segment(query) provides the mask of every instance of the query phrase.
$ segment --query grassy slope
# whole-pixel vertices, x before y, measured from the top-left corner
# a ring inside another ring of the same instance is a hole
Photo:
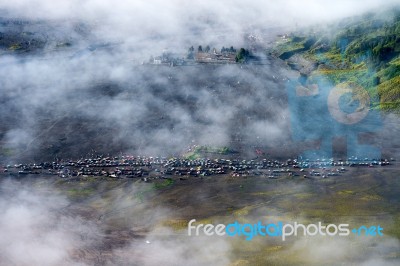
[[[356,82],[365,88],[374,96],[379,96],[380,100],[376,102],[381,109],[387,111],[400,112],[400,8],[375,14],[367,14],[360,17],[344,20],[335,25],[330,26],[334,33],[323,30],[316,32],[299,32],[292,34],[287,38],[279,40],[273,52],[283,59],[287,59],[288,55],[299,54],[305,58],[317,63],[318,67],[310,76],[324,74],[334,85],[345,81]]]

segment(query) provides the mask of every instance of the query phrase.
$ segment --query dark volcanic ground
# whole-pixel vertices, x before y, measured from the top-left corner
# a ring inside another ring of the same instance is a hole
[[[256,146],[279,146],[289,141],[289,126],[287,122],[286,97],[282,77],[272,75],[270,67],[265,65],[249,66],[224,66],[202,65],[172,68],[163,66],[124,66],[128,76],[134,75],[134,78],[128,78],[119,82],[111,81],[101,81],[82,87],[78,85],[65,91],[60,91],[56,98],[35,104],[28,114],[19,107],[27,108],[31,103],[31,98],[22,99],[12,91],[2,95],[3,109],[1,120],[4,154],[10,153],[11,157],[37,160],[59,158],[78,158],[94,151],[100,154],[112,154],[129,151],[140,154],[163,155],[176,154],[195,144],[222,146],[231,146],[241,151],[246,145],[251,151]],[[8,136],[13,130],[21,131],[17,133],[27,137],[13,144],[12,136]],[[46,93],[44,90],[35,93]],[[41,97],[36,94],[32,97]]]
[[[240,153],[237,157],[250,158],[255,156],[255,150],[259,149],[272,157],[284,159],[297,156],[303,149],[318,146],[318,140],[306,142],[292,142],[290,114],[286,94],[286,76],[292,72],[285,69],[280,61],[270,58],[267,65],[204,65],[173,67],[159,66],[119,66],[124,72],[124,77],[117,80],[91,82],[81,81],[81,74],[71,77],[71,81],[58,87],[57,78],[40,82],[47,83],[42,87],[28,81],[21,87],[6,83],[0,98],[2,111],[0,115],[1,144],[0,155],[3,162],[35,162],[60,158],[64,159],[85,157],[89,154],[117,155],[121,152],[139,155],[164,156],[179,155],[195,144],[221,147],[226,146]],[[395,115],[383,115],[383,127],[378,132],[364,136],[359,141],[381,147],[384,157],[396,157],[400,146],[398,138],[392,138],[399,132],[398,119]],[[335,157],[346,157],[345,135],[333,140]],[[317,132],[322,131],[317,127],[312,134],[319,136]],[[29,79],[35,73],[27,73]]]

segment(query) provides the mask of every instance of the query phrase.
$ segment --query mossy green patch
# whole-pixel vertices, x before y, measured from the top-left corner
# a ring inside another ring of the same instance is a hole
[[[71,189],[67,190],[67,194],[69,197],[78,198],[87,197],[91,195],[91,194],[95,192],[96,191],[92,188],[83,188],[81,189],[77,188],[73,188],[75,189]]]
[[[14,51],[22,49],[22,46],[19,44],[14,44],[10,46],[9,49],[10,50]]]

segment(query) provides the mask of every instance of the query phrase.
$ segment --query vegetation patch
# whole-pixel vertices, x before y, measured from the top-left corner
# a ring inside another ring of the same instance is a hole
[[[387,11],[383,14],[371,14],[347,21],[342,21],[340,25],[332,24],[331,28],[337,27],[341,29],[338,33],[331,35],[324,31],[297,32],[282,36],[277,42],[273,50],[274,54],[285,60],[296,54],[314,62],[318,65],[318,69],[309,78],[322,75],[335,85],[345,82],[353,82],[358,84],[368,91],[372,100],[372,107],[381,109],[385,111],[399,113],[400,105],[400,11],[395,9]],[[319,36],[316,41],[315,36]]]

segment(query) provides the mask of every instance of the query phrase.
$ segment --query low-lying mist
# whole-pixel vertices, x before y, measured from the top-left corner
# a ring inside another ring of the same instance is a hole
[[[11,57],[1,73],[2,93],[0,97],[2,102],[0,116],[3,148],[10,151],[12,156],[26,158],[34,155],[38,158],[73,157],[83,156],[90,152],[113,154],[120,152],[129,152],[148,155],[163,155],[178,154],[193,145],[234,146],[242,142],[248,145],[279,145],[289,138],[288,131],[285,90],[281,88],[284,81],[278,72],[269,66],[263,65],[182,66],[174,67],[147,65],[139,66],[123,62],[123,55],[119,54],[112,56],[107,53],[94,53],[83,58],[59,60],[41,60],[33,59],[23,62]]]
[[[355,263],[362,265],[396,265],[400,241],[387,235],[380,237],[317,237],[293,236],[284,241],[278,238],[257,236],[250,241],[246,241],[244,236],[227,237],[207,236],[201,234],[197,236],[187,236],[186,219],[196,218],[200,223],[229,224],[237,220],[243,223],[255,223],[259,221],[266,223],[281,221],[286,222],[316,222],[295,214],[295,210],[284,212],[279,201],[273,201],[267,205],[264,201],[255,202],[242,209],[237,205],[231,205],[236,214],[230,215],[197,217],[196,210],[190,217],[177,206],[172,205],[166,194],[149,191],[149,184],[136,184],[129,182],[101,182],[76,181],[71,184],[53,179],[31,179],[18,180],[2,180],[0,187],[0,204],[1,208],[0,232],[3,237],[0,241],[0,265],[158,265],[162,263],[169,265],[234,265],[239,264],[248,265],[252,262],[287,263],[314,265],[322,264]],[[301,195],[311,192],[309,186],[288,182],[282,184],[275,184],[279,190]],[[199,193],[196,197],[207,196],[201,201],[208,206],[219,203],[212,200],[220,195],[198,189]],[[363,220],[362,217],[342,217],[328,221],[331,223],[352,223],[357,219]],[[227,189],[232,190],[234,186],[225,184]],[[94,193],[84,194],[91,189],[96,189]],[[236,200],[223,203],[232,204]],[[183,223],[177,227],[172,225]],[[83,188],[82,183],[89,187]],[[251,212],[240,211],[247,209]],[[177,199],[186,197],[181,195]]]

